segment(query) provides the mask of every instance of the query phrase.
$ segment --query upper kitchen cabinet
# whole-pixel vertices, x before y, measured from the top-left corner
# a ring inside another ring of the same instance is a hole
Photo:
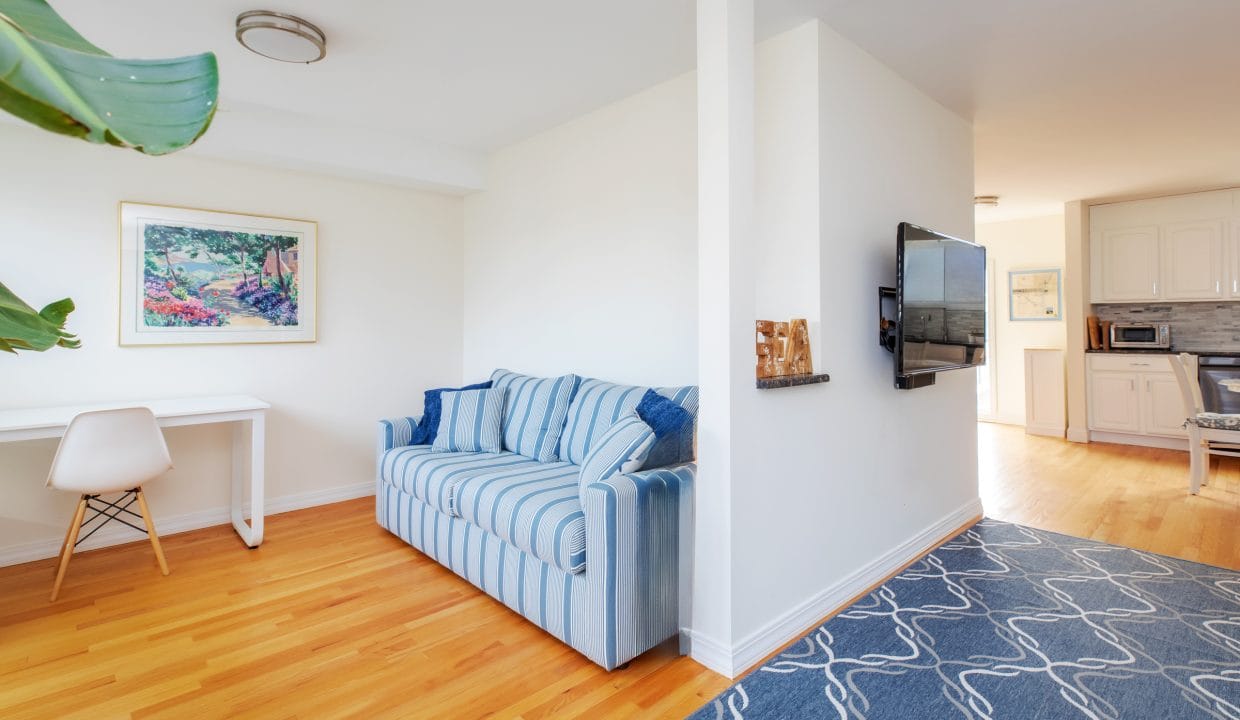
[[[1240,299],[1240,218],[1231,221],[1231,237],[1228,246],[1230,260],[1228,265],[1229,275],[1225,283],[1229,298]],[[1240,210],[1240,202],[1237,209]]]
[[[1091,302],[1207,301],[1225,299],[1240,299],[1240,229],[1240,207],[1235,207],[1240,194],[1225,190],[1095,206],[1090,209],[1091,275]]]
[[[1093,302],[1133,302],[1159,298],[1159,230],[1156,225],[1141,227],[1103,230],[1091,233],[1091,265],[1092,271],[1091,294]]]
[[[1161,265],[1162,297],[1168,300],[1199,300],[1220,299],[1224,297],[1224,223],[1220,221],[1169,223],[1162,228],[1162,250]]]

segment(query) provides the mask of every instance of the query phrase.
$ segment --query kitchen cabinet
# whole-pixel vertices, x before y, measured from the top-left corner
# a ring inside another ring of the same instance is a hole
[[[1129,436],[1133,443],[1142,444],[1141,438],[1182,438],[1188,436],[1183,427],[1187,415],[1176,378],[1171,368],[1169,355],[1153,354],[1090,354],[1087,360],[1088,412],[1090,430],[1095,432],[1118,433]],[[1123,436],[1107,439],[1123,441]]]
[[[1141,431],[1140,401],[1138,391],[1138,375],[1134,373],[1104,372],[1093,372],[1091,376],[1089,400],[1090,429],[1137,433]]]
[[[1026,433],[1063,438],[1066,430],[1065,351],[1058,349],[1026,348],[1024,352],[1025,370],[1025,398],[1026,412],[1025,425]]]
[[[1142,396],[1142,432],[1153,435],[1187,437],[1184,425],[1187,415],[1178,382],[1172,373],[1170,377],[1160,374],[1147,374],[1142,377],[1144,384],[1144,392]]]
[[[1228,298],[1240,299],[1240,220],[1232,220],[1231,225],[1231,235],[1228,247],[1230,259],[1229,266],[1229,275],[1225,283],[1228,287]]]
[[[1169,223],[1161,227],[1161,261],[1159,274],[1162,285],[1162,298],[1169,300],[1211,300],[1225,297],[1223,285],[1225,279],[1224,250],[1225,246],[1224,225],[1223,221],[1212,221]]]
[[[1223,190],[1098,205],[1090,208],[1090,300],[1095,303],[1132,303],[1240,300],[1240,192]]]
[[[1091,247],[1093,278],[1091,295],[1094,302],[1119,302],[1159,299],[1159,228],[1155,224],[1141,227],[1102,230],[1092,234]]]

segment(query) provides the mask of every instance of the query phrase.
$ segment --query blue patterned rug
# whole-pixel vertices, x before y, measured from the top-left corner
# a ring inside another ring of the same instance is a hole
[[[769,661],[692,715],[692,720],[852,718],[883,719],[1079,718],[1240,719],[1240,573],[987,519],[951,540]]]

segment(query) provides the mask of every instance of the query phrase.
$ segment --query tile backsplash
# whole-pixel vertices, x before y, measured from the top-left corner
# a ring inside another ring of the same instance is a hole
[[[1226,302],[1159,303],[1155,304],[1094,304],[1093,313],[1101,319],[1119,323],[1169,323],[1171,327],[1171,341],[1174,349],[1191,350],[1240,351],[1240,302]]]

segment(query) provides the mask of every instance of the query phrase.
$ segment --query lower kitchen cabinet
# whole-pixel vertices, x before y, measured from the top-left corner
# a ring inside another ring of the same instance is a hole
[[[1171,368],[1169,354],[1087,354],[1087,384],[1089,428],[1094,439],[1148,445],[1177,446],[1173,441],[1188,436],[1183,426],[1187,415],[1176,378]]]

